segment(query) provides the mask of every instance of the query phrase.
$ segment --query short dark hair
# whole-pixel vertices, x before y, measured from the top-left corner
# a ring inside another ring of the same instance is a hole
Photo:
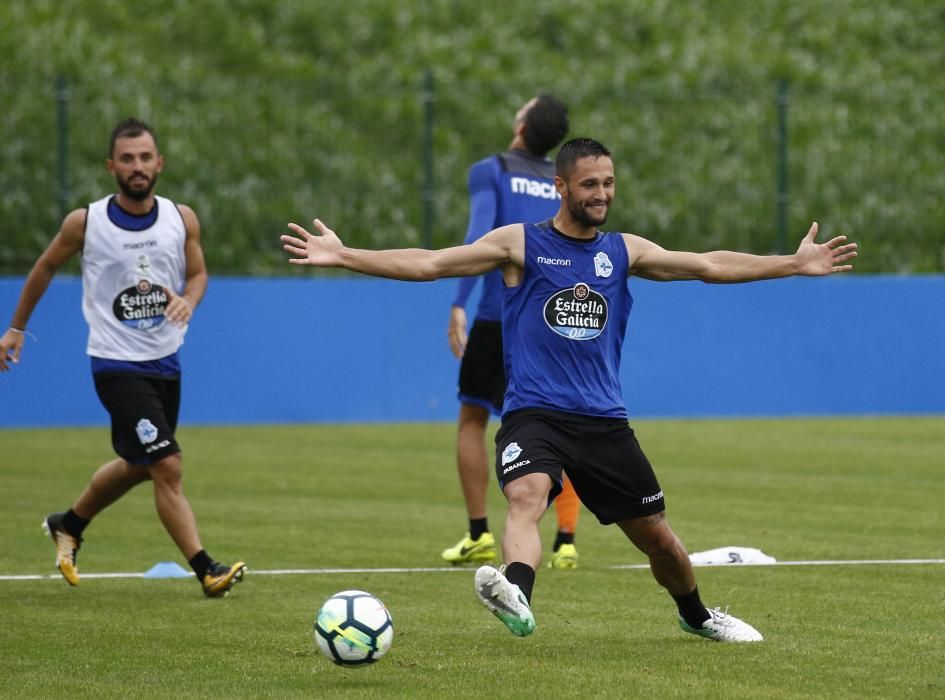
[[[611,151],[600,142],[590,138],[581,137],[569,140],[562,146],[557,155],[555,163],[556,175],[566,179],[574,169],[575,164],[579,159],[587,157],[598,158],[602,156],[610,157]]]
[[[524,117],[524,123],[525,127],[523,136],[527,149],[532,153],[539,156],[543,156],[560,143],[568,133],[569,127],[568,110],[567,105],[555,96],[548,94],[539,94],[531,108],[527,111]]]
[[[150,134],[154,140],[156,146],[158,146],[158,140],[154,129],[142,120],[135,117],[127,117],[118,123],[112,131],[110,139],[109,150],[109,156],[110,158],[114,150],[115,144],[118,138],[136,137],[146,133]]]

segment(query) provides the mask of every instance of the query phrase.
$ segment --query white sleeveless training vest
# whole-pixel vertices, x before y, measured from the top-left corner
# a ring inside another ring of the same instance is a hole
[[[83,313],[89,326],[87,353],[93,357],[131,361],[158,360],[176,352],[182,343],[186,329],[167,322],[163,313],[169,300],[165,287],[181,294],[185,279],[185,247],[186,229],[182,216],[173,201],[156,195],[157,218],[150,227],[137,231],[123,229],[108,217],[110,195],[89,205],[81,260],[83,285]]]

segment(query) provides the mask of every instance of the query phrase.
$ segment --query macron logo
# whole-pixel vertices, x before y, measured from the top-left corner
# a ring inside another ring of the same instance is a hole
[[[562,266],[569,267],[573,263],[568,259],[557,259],[547,258],[543,256],[538,256],[536,259],[539,264],[542,264],[556,266]]]
[[[510,178],[511,189],[513,194],[524,194],[545,199],[560,199],[560,196],[553,184],[518,176]]]
[[[659,500],[665,496],[661,490],[655,494],[648,496],[646,496],[641,499],[641,504],[648,504]]]

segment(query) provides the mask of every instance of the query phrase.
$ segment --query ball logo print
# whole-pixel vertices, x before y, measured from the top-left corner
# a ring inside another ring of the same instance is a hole
[[[313,632],[315,643],[323,654],[337,665],[360,666],[374,663],[383,657],[390,648],[393,638],[393,626],[391,616],[385,605],[377,598],[369,593],[359,590],[346,590],[335,594],[325,601],[316,616]]]

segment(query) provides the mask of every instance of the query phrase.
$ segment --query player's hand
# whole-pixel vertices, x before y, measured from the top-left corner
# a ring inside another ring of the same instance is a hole
[[[467,316],[464,308],[453,306],[451,310],[450,318],[448,328],[448,341],[451,351],[457,359],[461,359],[464,354],[467,342]]]
[[[284,249],[295,257],[289,259],[291,264],[310,265],[325,267],[342,267],[341,253],[345,249],[339,237],[318,219],[314,219],[313,225],[318,235],[314,235],[296,224],[289,222],[288,226],[296,235],[286,234],[281,236]]]
[[[18,363],[20,354],[25,338],[25,334],[8,328],[0,339],[0,372],[10,370],[8,363]]]
[[[164,314],[167,320],[171,323],[181,327],[186,326],[192,318],[194,307],[192,303],[185,297],[176,294],[167,288],[164,289],[169,298],[169,302],[165,310]]]
[[[815,276],[826,275],[837,272],[845,272],[853,269],[853,264],[842,264],[857,257],[857,243],[845,243],[847,237],[843,235],[835,237],[823,244],[819,244],[815,242],[819,227],[817,222],[813,222],[811,227],[806,235],[802,240],[795,256],[797,263],[797,275]]]

